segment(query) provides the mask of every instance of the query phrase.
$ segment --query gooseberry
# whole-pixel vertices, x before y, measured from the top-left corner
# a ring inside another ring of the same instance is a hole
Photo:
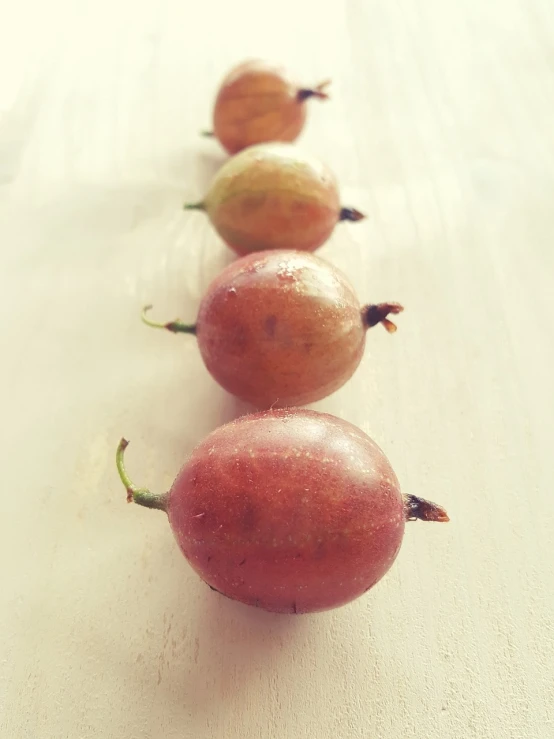
[[[305,124],[306,116],[306,102],[309,98],[328,99],[325,89],[330,81],[324,82],[313,88],[301,88],[291,80],[285,71],[277,66],[258,60],[253,60],[241,64],[232,70],[224,79],[217,95],[213,113],[213,133],[228,152],[233,154],[251,145],[272,141],[294,141],[300,134]]]
[[[361,306],[346,276],[331,264],[312,254],[287,250],[277,250],[251,254],[232,262],[213,280],[201,302],[196,323],[187,325],[179,320],[163,323],[151,321],[145,314],[152,306],[145,307],[142,318],[148,325],[178,333],[196,334],[201,355],[208,370],[218,383],[230,393],[260,408],[301,405],[321,399],[338,389],[352,376],[362,358],[367,329],[380,323],[391,333],[397,328],[386,316],[398,313],[404,308],[397,303],[380,303]]]
[[[337,184],[334,176],[327,166],[314,157],[302,152],[292,144],[272,143],[250,147],[228,160],[217,173],[202,201],[184,205],[185,209],[205,211],[214,227],[224,241],[239,255],[268,249],[291,248],[298,250],[314,251],[328,239],[339,221],[358,221],[365,217],[359,210],[347,207],[341,208]]]
[[[211,588],[232,599],[270,611],[286,613],[305,613],[335,608],[356,599],[375,585],[390,568],[400,549],[406,520],[449,521],[443,507],[412,495],[402,496],[394,471],[380,448],[362,430],[334,416],[300,409],[284,409],[242,417],[215,430],[195,448],[167,494],[159,495],[131,483],[123,464],[123,453],[129,442],[122,438],[117,451],[117,466],[129,500],[137,504],[166,511],[177,543],[191,566]]]

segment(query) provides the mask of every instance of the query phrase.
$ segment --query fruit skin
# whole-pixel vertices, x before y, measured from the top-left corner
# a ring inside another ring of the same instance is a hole
[[[317,90],[301,91],[297,85],[289,79],[284,70],[274,65],[258,60],[252,60],[237,66],[223,80],[216,99],[213,115],[214,133],[222,145],[231,155],[251,145],[271,141],[293,142],[302,131],[306,118],[306,100],[308,96],[327,97],[324,93]]]
[[[260,408],[277,407],[309,403],[322,398],[337,389],[350,378],[362,358],[366,330],[380,323],[392,334],[397,327],[387,316],[404,310],[398,303],[382,303],[360,306],[346,277],[329,263],[313,255],[301,252],[282,250],[248,255],[228,266],[211,284],[201,304],[197,324],[187,324],[178,320],[162,323],[150,320],[146,314],[153,306],[144,307],[142,319],[148,326],[196,335],[205,365],[214,378],[228,391]]]
[[[187,464],[180,471],[170,491],[167,506],[170,524],[182,552],[203,580],[219,592],[231,598],[266,610],[287,613],[305,613],[338,607],[358,597],[378,582],[391,566],[399,550],[404,532],[405,510],[397,478],[381,449],[357,427],[330,415],[294,408],[245,416],[214,431],[193,452]]]
[[[338,389],[351,377],[361,360],[364,350],[366,329],[360,304],[347,278],[337,269],[315,255],[291,251],[268,251],[243,257],[227,266],[211,284],[200,306],[196,327],[199,348],[207,369],[218,383],[231,393],[259,408],[301,405],[321,399]]]
[[[336,180],[331,171],[316,158],[300,151],[290,144],[272,143],[248,148],[225,163],[216,176],[202,204],[196,206],[205,209],[213,225],[221,237],[237,254],[242,255],[255,251],[284,248],[306,251],[313,251],[322,245],[330,236],[341,217],[341,208]]]
[[[247,415],[217,429],[196,447],[187,463],[183,466],[169,492],[160,495],[135,485],[126,472],[123,456],[129,441],[121,438],[116,453],[116,465],[129,502],[166,512],[177,542],[188,561],[210,587],[231,598],[275,612],[301,613],[331,609],[353,600],[376,584],[393,564],[402,542],[405,520],[447,522],[449,518],[442,506],[412,495],[401,496],[397,478],[382,451],[367,435],[351,424],[331,415],[292,408]]]

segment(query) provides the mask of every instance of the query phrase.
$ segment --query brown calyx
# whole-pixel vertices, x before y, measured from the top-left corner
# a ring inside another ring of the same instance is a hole
[[[362,310],[364,324],[368,329],[381,323],[389,333],[394,333],[397,329],[397,325],[387,318],[389,314],[400,314],[404,309],[401,304],[394,302],[387,303],[371,304],[363,307]]]
[[[329,95],[325,92],[325,88],[330,84],[331,80],[327,80],[312,88],[302,88],[298,90],[297,94],[297,98],[298,102],[303,102],[311,97],[315,97],[319,99],[325,100],[329,99]]]
[[[345,221],[356,222],[362,220],[366,218],[365,214],[354,208],[346,207],[342,207],[339,212],[339,221]]]
[[[448,515],[443,507],[435,503],[419,497],[411,495],[405,495],[404,499],[405,517],[407,521],[420,520],[434,522],[447,522],[450,520]]]

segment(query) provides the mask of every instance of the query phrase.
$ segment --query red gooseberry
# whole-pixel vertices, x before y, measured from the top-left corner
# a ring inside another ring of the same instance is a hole
[[[301,88],[290,79],[285,70],[279,67],[260,60],[253,60],[241,64],[230,71],[223,81],[216,98],[213,114],[213,133],[228,152],[233,154],[251,145],[272,141],[281,141],[292,142],[299,136],[305,124],[306,116],[306,102],[309,98],[328,99],[325,90],[330,81],[324,82],[313,88]]]
[[[123,455],[128,442],[122,438],[117,451],[117,466],[131,502],[166,511],[177,543],[192,567],[211,588],[232,599],[270,611],[286,613],[306,613],[334,608],[354,600],[375,585],[390,568],[400,549],[406,520],[449,521],[443,507],[412,495],[402,496],[394,471],[380,448],[362,430],[334,416],[300,409],[287,409],[244,416],[217,429],[195,448],[167,494],[159,495],[133,485],[123,465]]]
[[[250,147],[228,160],[217,173],[202,201],[184,205],[185,209],[205,211],[214,227],[223,240],[239,255],[268,249],[289,248],[313,252],[328,239],[339,221],[357,221],[365,217],[357,209],[341,207],[336,179],[330,170],[316,158],[301,151],[291,144],[272,143]]]
[[[260,408],[301,405],[321,399],[338,389],[352,376],[363,356],[367,329],[380,323],[391,333],[397,328],[386,316],[403,311],[399,303],[380,303],[361,306],[346,276],[331,264],[312,254],[292,251],[268,251],[248,255],[231,263],[213,280],[201,302],[196,324],[185,324],[178,320],[165,323],[150,321],[143,312],[143,319],[148,325],[174,332],[195,334],[204,363],[215,380],[230,393]]]

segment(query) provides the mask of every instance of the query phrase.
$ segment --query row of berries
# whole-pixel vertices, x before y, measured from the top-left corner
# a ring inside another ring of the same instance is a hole
[[[263,410],[240,418],[215,430],[195,449],[167,494],[159,495],[133,485],[122,461],[127,442],[122,438],[117,451],[117,466],[130,501],[166,511],[177,542],[191,565],[211,588],[229,597],[271,611],[301,613],[327,609],[347,603],[371,588],[390,568],[401,546],[405,520],[448,521],[443,507],[412,495],[402,495],[396,476],[381,449],[357,427],[333,416],[294,407],[321,400],[349,380],[362,359],[367,329],[380,323],[390,332],[397,329],[388,316],[403,310],[397,302],[361,305],[346,277],[329,263],[310,253],[326,241],[340,220],[358,221],[364,216],[354,208],[341,207],[336,180],[325,165],[291,145],[304,127],[308,98],[326,98],[325,83],[312,89],[295,86],[281,70],[261,62],[249,62],[234,69],[222,83],[214,108],[214,134],[232,156],[218,173],[203,201],[184,207],[205,211],[222,239],[240,256],[211,282],[194,323],[151,321],[145,308],[143,319],[149,326],[195,335],[207,370],[227,391]]]

